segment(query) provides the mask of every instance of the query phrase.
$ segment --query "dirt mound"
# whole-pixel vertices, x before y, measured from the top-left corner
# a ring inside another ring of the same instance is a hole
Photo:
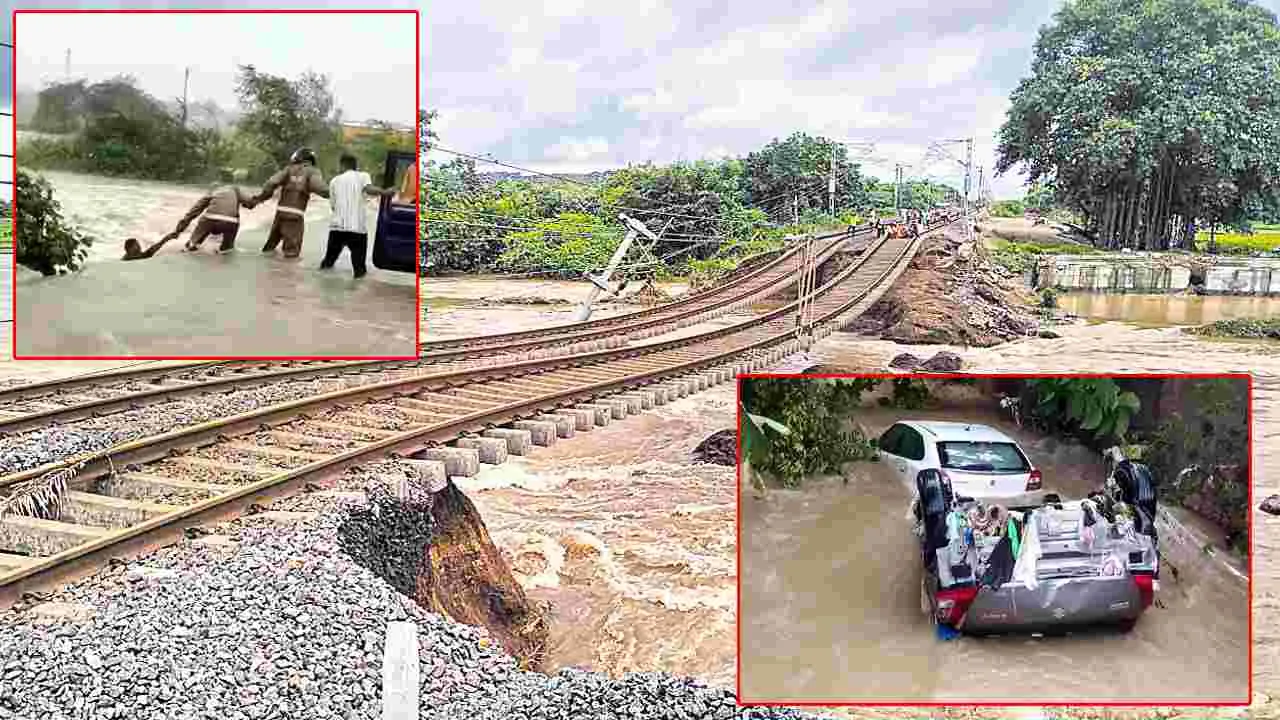
[[[693,461],[698,462],[729,466],[737,465],[737,440],[736,431],[732,429],[725,429],[712,434],[702,441],[692,452]]]
[[[886,295],[853,324],[851,330],[876,335],[884,339],[911,344],[946,344],[982,347],[992,346],[1035,332],[1039,326],[1032,307],[1033,296],[1013,280],[1005,278],[990,261],[980,244],[962,241],[962,228],[953,226],[928,238],[907,269]]]

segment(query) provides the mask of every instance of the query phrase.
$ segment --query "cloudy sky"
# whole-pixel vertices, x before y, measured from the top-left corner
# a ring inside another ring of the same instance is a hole
[[[629,0],[625,2],[468,0],[422,4],[421,94],[423,106],[440,111],[437,129],[443,146],[544,171],[578,172],[650,161],[661,162],[743,154],[797,130],[874,146],[855,151],[879,177],[891,177],[893,162],[909,164],[908,175],[954,181],[961,175],[959,164],[944,158],[921,163],[930,142],[972,136],[976,141],[975,164],[993,166],[994,134],[1003,118],[1009,92],[1028,69],[1036,31],[1060,5],[1059,0],[920,0],[763,3],[723,0]],[[399,107],[384,83],[339,81],[344,66],[351,77],[368,72],[370,58],[386,58],[392,41],[345,42],[352,27],[302,29],[296,42],[258,22],[222,37],[200,24],[207,43],[197,51],[202,64],[272,43],[281,63],[294,63],[300,54],[335,76],[335,84],[363,108]],[[93,56],[98,63],[135,62],[145,48],[179,45],[159,33],[128,31],[107,35],[97,24],[72,59]],[[996,196],[1019,196],[1021,179],[1013,174],[993,181]],[[50,72],[59,73],[65,40],[42,54]],[[1280,13],[1280,0],[1259,0],[1263,6]],[[390,0],[381,7],[418,7],[413,3]],[[334,52],[346,44],[359,52]],[[200,80],[213,93],[217,82]],[[317,4],[282,2],[277,7]]]

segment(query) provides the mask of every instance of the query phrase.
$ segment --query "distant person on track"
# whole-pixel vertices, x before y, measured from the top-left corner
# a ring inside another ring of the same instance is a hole
[[[318,167],[314,152],[308,148],[301,148],[293,153],[288,164],[269,179],[254,201],[261,202],[270,198],[278,188],[280,192],[275,216],[262,252],[273,253],[278,245],[283,244],[283,256],[292,259],[300,256],[305,227],[304,217],[311,193],[327,198],[330,192]]]
[[[161,247],[171,240],[177,237],[180,233],[175,230],[166,235],[159,241],[153,244],[144,250],[141,246],[140,242],[135,238],[128,238],[124,244],[125,253],[122,259],[126,261],[145,259],[149,258],[155,255]]]
[[[251,209],[256,206],[256,201],[238,186],[230,185],[216,186],[198,200],[176,226],[174,234],[181,235],[192,222],[197,222],[183,250],[190,252],[198,250],[207,237],[211,235],[218,235],[222,239],[218,252],[222,254],[232,252],[240,226],[240,207]]]
[[[367,273],[366,262],[368,239],[366,199],[370,197],[395,196],[396,188],[379,188],[373,185],[368,173],[358,170],[357,159],[352,155],[344,153],[340,159],[341,173],[329,182],[329,197],[332,213],[326,253],[320,265],[320,269],[331,269],[345,247],[349,250],[355,279],[363,277]]]

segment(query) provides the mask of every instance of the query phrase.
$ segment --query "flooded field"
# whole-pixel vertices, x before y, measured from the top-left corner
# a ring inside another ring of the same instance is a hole
[[[1177,581],[1163,580],[1162,607],[1151,609],[1127,636],[1111,629],[1078,632],[1066,637],[1009,636],[940,642],[920,605],[921,569],[918,546],[908,520],[911,492],[884,462],[847,464],[843,478],[817,478],[795,491],[773,491],[764,501],[744,492],[742,526],[743,697],[748,699],[972,701],[998,702],[1085,701],[1240,701],[1248,696],[1248,584],[1239,571],[1202,551],[1209,541],[1222,547],[1221,535],[1184,514],[1170,515],[1162,530],[1162,550],[1180,572]],[[963,407],[951,410],[907,411],[869,407],[858,410],[853,418],[875,435],[898,419],[961,419],[989,424],[1015,438],[1045,475],[1046,489],[1076,498],[1101,484],[1106,472],[1100,457],[1082,446],[1032,434],[991,413]]]
[[[1216,296],[1074,293],[1058,295],[1058,306],[1067,313],[1092,320],[1121,321],[1145,327],[1161,327],[1177,325],[1200,325],[1222,320],[1275,317],[1280,315],[1280,298],[1251,296]]]

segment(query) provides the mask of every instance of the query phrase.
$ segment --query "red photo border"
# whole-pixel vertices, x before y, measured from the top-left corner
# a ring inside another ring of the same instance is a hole
[[[16,105],[17,101],[16,65],[17,61],[17,22],[19,14],[287,14],[320,14],[325,15],[348,14],[393,14],[413,16],[415,37],[415,56],[414,61],[415,99],[412,125],[417,130],[421,98],[421,40],[420,11],[416,9],[378,9],[368,8],[346,9],[266,9],[244,8],[206,9],[58,9],[14,8],[11,12],[11,103],[15,113],[12,127],[13,159],[13,203],[16,208],[16,187],[18,166]],[[19,355],[17,344],[17,215],[15,211],[13,219],[12,281],[11,353],[12,360],[73,360],[77,361],[138,360],[152,361],[161,360],[199,361],[204,360],[301,361],[322,360],[385,360],[392,361],[415,360],[419,358],[422,338],[422,270],[420,261],[415,272],[415,326],[413,354],[389,356],[332,355],[288,356],[211,355],[193,356],[158,355],[112,355],[90,356],[56,355]],[[419,228],[415,240],[417,258],[422,256],[421,218],[422,214],[420,193],[415,210],[415,225]],[[420,132],[415,132],[414,146],[420,176],[424,162]]]
[[[1252,704],[1254,684],[1254,627],[1253,606],[1255,545],[1254,540],[1254,450],[1253,377],[1247,373],[996,373],[966,373],[852,373],[830,374],[746,373],[737,375],[735,387],[736,447],[735,486],[736,597],[735,606],[735,692],[740,707],[1106,707],[1129,708],[1152,707],[1246,707]],[[742,423],[741,382],[747,379],[787,379],[918,378],[922,379],[991,378],[1025,379],[1032,378],[1086,378],[1125,379],[1244,379],[1247,388],[1248,502],[1248,686],[1246,699],[1238,702],[1157,701],[1067,701],[1048,699],[1041,701],[987,701],[983,702],[949,701],[790,701],[784,700],[742,701],[742,634],[741,611],[742,589],[742,482],[741,471],[742,455],[741,432]]]

